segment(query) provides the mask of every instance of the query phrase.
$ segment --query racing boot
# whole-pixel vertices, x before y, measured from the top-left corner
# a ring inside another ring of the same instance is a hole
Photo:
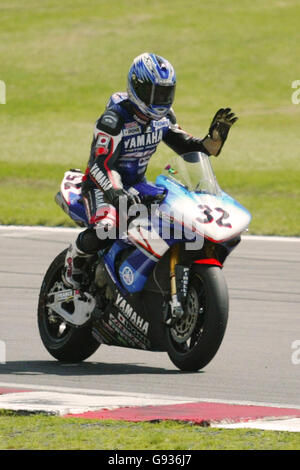
[[[72,288],[76,290],[79,289],[81,284],[83,271],[82,268],[87,259],[94,255],[84,253],[84,252],[78,249],[76,241],[69,246],[66,256],[65,261],[64,272],[62,276],[64,282],[67,286]]]

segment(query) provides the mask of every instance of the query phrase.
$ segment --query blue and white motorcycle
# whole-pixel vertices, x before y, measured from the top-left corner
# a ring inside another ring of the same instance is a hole
[[[228,316],[228,291],[222,269],[225,259],[241,240],[241,235],[247,228],[251,219],[250,213],[239,203],[220,189],[211,166],[210,158],[200,152],[193,152],[181,156],[177,156],[156,179],[155,184],[140,183],[135,186],[140,195],[156,194],[150,206],[130,207],[126,228],[109,246],[87,261],[85,266],[81,289],[75,291],[65,286],[62,277],[66,249],[57,256],[48,269],[41,287],[38,309],[38,321],[41,338],[48,352],[60,362],[79,362],[91,356],[101,344],[146,350],[167,352],[174,365],[185,371],[196,371],[206,366],[213,359],[221,344],[226,328]],[[89,226],[81,199],[81,182],[83,174],[77,169],[66,172],[56,199],[58,203],[80,227]]]

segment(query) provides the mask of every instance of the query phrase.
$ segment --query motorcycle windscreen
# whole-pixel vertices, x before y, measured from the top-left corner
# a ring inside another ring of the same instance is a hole
[[[211,165],[209,157],[205,154],[200,152],[191,152],[178,156],[173,156],[171,159],[169,164],[165,167],[165,174],[173,178],[190,191],[201,193],[206,193],[216,195],[220,195],[221,192]]]

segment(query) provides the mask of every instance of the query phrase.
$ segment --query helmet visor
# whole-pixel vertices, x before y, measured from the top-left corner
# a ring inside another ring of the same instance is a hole
[[[175,91],[175,85],[155,85],[154,87],[154,91],[153,96],[151,102],[151,104],[156,105],[172,105],[174,99]]]
[[[142,82],[138,80],[132,80],[132,85],[135,92],[139,99],[144,102],[147,106],[152,105],[170,105],[173,103],[175,92],[175,85],[155,85],[150,82],[146,81]]]

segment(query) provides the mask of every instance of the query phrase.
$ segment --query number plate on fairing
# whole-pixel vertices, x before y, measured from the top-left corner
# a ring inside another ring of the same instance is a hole
[[[78,170],[79,171],[74,171],[70,170],[70,171],[65,172],[63,180],[61,184],[61,193],[64,199],[67,202],[68,206],[71,202],[72,196],[79,197],[81,194],[81,186],[83,174]]]
[[[185,227],[193,227],[196,232],[209,239],[216,242],[224,241],[233,238],[246,230],[251,220],[251,215],[245,208],[227,194],[223,192],[218,196],[210,194],[201,193],[193,193],[192,197],[188,196],[177,198],[165,199],[164,212],[164,216],[171,215],[177,220],[181,220]]]
[[[197,195],[199,202],[197,206],[198,210],[200,211],[196,218],[196,222],[201,224],[204,236],[216,241],[222,241],[234,237],[242,232],[246,230],[251,220],[251,215],[245,208],[226,193],[222,192],[220,196],[208,195]]]

